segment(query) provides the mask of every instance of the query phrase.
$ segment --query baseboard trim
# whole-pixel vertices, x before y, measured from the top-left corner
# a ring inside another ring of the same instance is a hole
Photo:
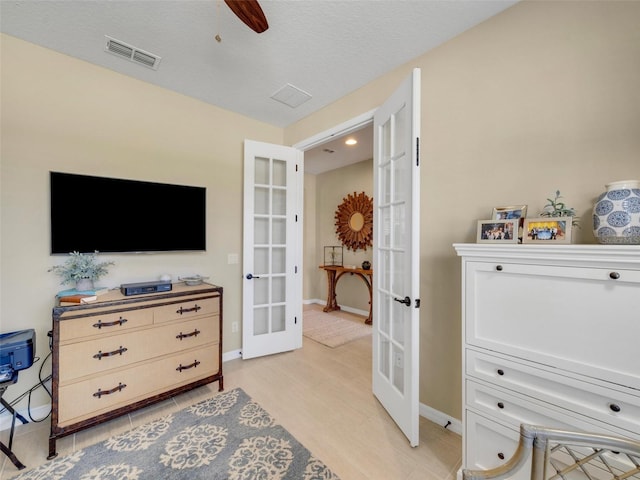
[[[38,420],[47,418],[51,410],[51,404],[47,402],[47,404],[32,408],[30,412],[26,408],[24,409],[16,410],[18,414],[22,415],[29,423],[33,423],[30,418],[29,413],[31,413],[31,416]],[[0,419],[0,431],[8,430],[11,428],[12,416],[8,411],[3,413]],[[18,419],[15,420],[16,431],[23,423]]]
[[[242,358],[241,351],[242,350],[238,349],[236,350],[235,350],[223,353],[222,359],[223,363],[225,363],[229,361],[237,359]]]
[[[457,434],[462,436],[462,425],[461,421],[435,409],[425,404],[421,403],[419,409],[419,415],[435,423],[440,425]]]
[[[362,310],[339,304],[341,311],[343,311],[366,317],[369,315],[369,311]],[[318,299],[309,299],[307,300],[303,300],[303,304],[310,305],[308,304],[313,304],[326,305],[326,301]]]

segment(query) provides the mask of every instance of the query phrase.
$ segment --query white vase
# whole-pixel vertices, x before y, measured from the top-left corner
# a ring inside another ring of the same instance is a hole
[[[606,185],[606,191],[600,195],[593,209],[593,233],[599,243],[606,244],[640,244],[640,180],[625,180],[610,183]]]
[[[86,278],[85,279],[81,279],[76,282],[76,290],[81,291],[87,291],[92,290],[94,289],[94,285],[93,280]]]

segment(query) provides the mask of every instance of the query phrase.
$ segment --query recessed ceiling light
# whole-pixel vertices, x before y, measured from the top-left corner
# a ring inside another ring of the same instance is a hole
[[[354,138],[350,138],[345,141],[346,146],[347,145],[352,146],[357,144],[358,143],[356,139]]]

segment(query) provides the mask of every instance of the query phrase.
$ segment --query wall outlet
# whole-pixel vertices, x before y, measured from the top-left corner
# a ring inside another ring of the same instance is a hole
[[[229,254],[228,255],[228,263],[229,265],[234,264],[238,264],[239,262],[239,254],[235,253],[231,253]]]
[[[237,322],[232,322],[232,333],[237,333],[239,330],[239,323]]]

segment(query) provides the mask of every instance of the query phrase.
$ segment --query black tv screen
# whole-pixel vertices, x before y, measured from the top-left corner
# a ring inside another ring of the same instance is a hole
[[[206,189],[202,187],[186,186],[56,172],[50,172],[51,252],[57,254],[75,252],[150,252],[173,251],[206,251]]]

